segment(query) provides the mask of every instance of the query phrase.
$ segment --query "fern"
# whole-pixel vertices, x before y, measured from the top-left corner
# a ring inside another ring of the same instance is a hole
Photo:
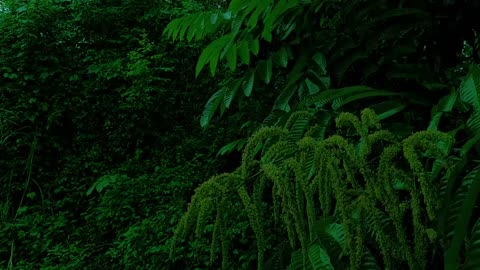
[[[419,132],[400,142],[396,142],[393,135],[381,128],[372,110],[364,110],[359,118],[349,113],[339,114],[336,123],[338,128],[351,126],[361,138],[361,145],[337,134],[320,141],[306,135],[316,134],[310,130],[304,133],[305,119],[311,118],[307,112],[294,112],[282,127],[264,127],[249,139],[243,153],[242,164],[235,172],[214,177],[201,185],[196,191],[188,210],[177,229],[175,239],[184,239],[193,231],[199,231],[198,226],[204,227],[205,216],[210,209],[217,209],[217,216],[228,209],[225,203],[232,199],[233,192],[240,196],[246,214],[257,239],[258,269],[262,268],[266,246],[265,225],[262,219],[265,211],[272,211],[276,220],[288,236],[291,247],[298,250],[292,254],[290,269],[324,269],[339,268],[360,269],[365,263],[365,252],[368,243],[375,243],[387,269],[398,263],[405,263],[413,269],[426,267],[427,251],[434,239],[435,232],[428,228],[434,218],[431,209],[438,203],[434,185],[429,181],[427,171],[419,158],[429,157],[433,159],[443,159],[447,153],[439,148],[439,141],[445,141],[448,145],[452,140],[448,135],[435,131]],[[367,158],[373,150],[372,145],[378,142],[392,144],[384,148],[377,163],[371,164]],[[397,168],[396,162],[402,152],[415,178],[405,176],[400,173],[406,169]],[[408,229],[414,231],[414,239],[409,240],[403,220],[407,213],[413,217],[413,224]],[[271,187],[273,206],[266,208],[261,200],[267,186]],[[324,218],[317,222],[319,209],[324,213],[335,213],[335,218]],[[257,154],[264,145],[261,158],[257,160]],[[464,204],[466,211],[471,211],[471,204]],[[224,260],[228,250],[222,251]],[[219,205],[219,196],[225,202]],[[398,182],[404,187],[399,191]],[[419,146],[427,149],[419,151]],[[391,180],[399,179],[397,184]],[[476,194],[471,192],[470,199]],[[225,239],[219,241],[224,245]],[[422,214],[426,211],[428,216]]]
[[[480,218],[478,218],[472,229],[469,241],[467,247],[465,262],[463,266],[463,269],[467,270],[471,270],[478,269],[480,268]]]
[[[461,100],[465,102],[471,106],[476,111],[480,110],[480,67],[477,65],[472,65],[468,74],[461,84],[459,89],[460,95]]]
[[[311,246],[310,246],[309,250],[308,250],[310,262],[314,270],[334,270],[334,268],[330,261],[330,258],[327,252],[320,245],[316,244],[315,244]]]
[[[314,226],[316,237],[308,249],[308,260],[305,262],[300,249],[292,253],[291,263],[288,269],[315,269],[313,270],[322,269],[334,269],[335,261],[337,266],[341,265],[339,260],[343,254],[346,243],[344,228],[341,224],[335,223],[333,222],[333,218],[329,217],[324,217],[317,221],[316,221]]]
[[[429,125],[427,129],[430,130],[438,130],[438,126],[442,115],[447,112],[447,113],[452,111],[458,97],[458,93],[455,91],[451,91],[450,94],[442,98],[432,109],[432,118]]]
[[[320,108],[324,106],[329,102],[334,101],[335,103],[334,107],[338,108],[343,104],[364,98],[370,97],[383,96],[397,96],[401,94],[383,90],[378,90],[365,86],[353,86],[339,89],[332,89],[325,91],[320,92],[316,94],[305,97],[299,104],[299,108],[304,108],[309,107],[315,104],[316,106]]]
[[[374,110],[379,120],[383,120],[396,114],[402,111],[406,108],[405,104],[399,101],[393,100],[390,101],[386,101],[372,105],[372,106],[369,107]]]
[[[365,270],[380,270],[380,268],[377,263],[374,257],[368,249],[367,249],[363,257],[362,268],[360,269]]]
[[[469,183],[467,188],[463,192],[458,194],[456,202],[462,202],[459,208],[455,209],[455,214],[459,214],[455,220],[455,229],[448,234],[453,237],[448,249],[447,250],[445,256],[445,269],[449,270],[452,269],[457,269],[459,263],[458,258],[462,244],[466,235],[471,216],[480,193],[480,165],[467,175],[463,181],[463,183]]]

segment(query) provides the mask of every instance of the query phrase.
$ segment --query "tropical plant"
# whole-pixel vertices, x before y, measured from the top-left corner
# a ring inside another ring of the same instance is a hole
[[[395,266],[404,265],[414,269],[424,269],[427,265],[429,251],[435,240],[433,226],[440,201],[436,184],[432,183],[425,162],[431,158],[444,158],[449,152],[449,148],[439,147],[439,143],[452,146],[453,140],[449,135],[436,131],[425,131],[413,134],[399,143],[391,132],[381,129],[378,119],[371,109],[362,111],[361,120],[349,113],[342,113],[336,119],[337,128],[350,128],[356,137],[342,137],[337,134],[324,139],[315,136],[315,128],[306,129],[302,118],[309,117],[307,112],[294,113],[284,127],[268,127],[261,129],[250,138],[243,153],[242,164],[235,172],[216,176],[201,185],[197,190],[187,212],[182,218],[175,234],[175,239],[186,239],[193,230],[197,237],[201,236],[212,212],[216,212],[215,227],[211,243],[222,242],[223,268],[228,268],[228,237],[221,232],[232,221],[224,219],[230,201],[238,196],[241,200],[253,231],[257,239],[258,269],[262,268],[266,249],[265,234],[265,212],[274,212],[275,223],[281,222],[292,248],[300,247],[303,255],[303,265],[307,264],[309,253],[313,257],[314,269],[337,260],[339,254],[328,254],[329,250],[315,243],[316,219],[321,215],[334,215],[344,227],[346,243],[342,245],[349,260],[346,265],[352,269],[362,269],[367,249],[376,249],[383,261],[383,268],[391,269]],[[264,200],[265,190],[271,190],[271,200]],[[263,145],[263,154],[257,159],[257,153]],[[293,258],[294,268],[299,261]],[[216,254],[212,248],[212,258]]]
[[[224,61],[232,71],[239,70],[240,76],[216,92],[205,106],[201,121],[201,126],[207,126],[218,107],[222,113],[230,106],[240,90],[248,97],[258,89],[276,93],[271,113],[266,120],[268,126],[280,114],[290,111],[296,101],[307,99],[310,106],[323,107],[327,101],[334,100],[333,108],[338,109],[344,105],[361,99],[375,97],[395,96],[396,92],[375,90],[368,88],[337,91],[328,89],[349,85],[353,82],[372,82],[371,78],[387,77],[391,83],[376,84],[379,88],[389,85],[397,79],[408,79],[423,83],[436,77],[428,68],[428,62],[416,54],[422,41],[422,35],[429,25],[428,14],[419,9],[410,8],[405,5],[400,7],[387,1],[302,1],[298,0],[262,1],[239,1],[233,0],[226,10],[213,10],[201,12],[175,19],[165,28],[165,35],[174,40],[197,40],[212,36],[216,38],[204,49],[197,62],[196,71],[197,77],[205,66],[210,66],[210,73],[214,75],[220,62]],[[396,110],[402,110],[405,106],[398,98],[393,104]],[[320,95],[322,99],[313,102],[312,95]],[[408,94],[407,98],[418,98]]]

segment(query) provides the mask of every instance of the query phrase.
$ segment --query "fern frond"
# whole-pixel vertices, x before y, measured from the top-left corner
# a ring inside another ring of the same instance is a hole
[[[337,110],[341,108],[344,105],[361,99],[373,97],[387,96],[391,96],[400,95],[399,93],[395,93],[390,91],[380,90],[372,90],[370,91],[361,93],[357,93],[349,96],[336,98],[333,102],[332,105],[332,109]]]
[[[311,118],[311,114],[302,110],[291,115],[289,121],[287,121],[285,128],[289,129],[289,132],[288,139],[293,142],[296,142],[300,140],[303,134],[307,128],[310,120]]]
[[[323,249],[320,245],[316,244],[314,244],[308,249],[308,253],[311,265],[314,270],[334,270],[334,268],[330,260],[330,257],[325,249]]]
[[[373,109],[379,120],[382,120],[392,116],[397,113],[401,112],[402,111],[406,108],[405,104],[399,101],[393,100],[389,101],[386,101],[372,105],[370,108]]]
[[[226,108],[229,108],[239,88],[243,81],[243,78],[239,78],[241,79],[236,79],[230,82],[227,86],[227,88],[224,95],[223,103],[224,103]]]
[[[255,81],[255,70],[252,70],[248,72],[245,77],[245,81],[243,83],[243,88],[244,94],[247,98],[248,97],[251,95]]]
[[[472,229],[470,238],[467,245],[466,258],[463,267],[464,270],[471,270],[480,269],[480,217],[476,222]]]
[[[475,111],[480,110],[480,67],[477,65],[472,65],[467,76],[463,79],[459,89],[460,95],[461,100],[472,106]]]
[[[464,182],[471,181],[470,185],[467,192],[463,196],[463,201],[461,205],[461,208],[457,210],[458,217],[455,223],[455,228],[453,232],[453,238],[451,243],[445,254],[445,269],[450,270],[457,269],[459,262],[460,249],[461,249],[468,227],[476,202],[479,197],[480,191],[480,166],[477,166],[470,174],[465,177]]]
[[[313,269],[310,263],[309,263],[305,265],[304,261],[304,257],[301,251],[302,250],[297,250],[293,252],[291,256],[291,262],[287,269],[288,270],[313,270]]]
[[[279,110],[287,112],[291,111],[290,110],[289,102],[294,93],[296,92],[298,88],[297,81],[301,79],[302,74],[299,72],[292,72],[289,76],[287,83],[283,90],[280,93],[275,101],[273,106],[273,110]]]
[[[210,98],[206,104],[201,116],[200,121],[201,128],[202,127],[206,127],[209,123],[215,112],[222,100],[223,95],[226,90],[224,87],[213,94]]]
[[[363,98],[369,97],[382,96],[391,96],[400,95],[400,94],[384,90],[379,90],[371,88],[367,86],[353,86],[337,89],[332,89],[320,92],[316,94],[305,97],[299,104],[299,108],[307,108],[315,104],[321,108],[329,102],[339,98],[337,107],[344,103],[341,99],[345,100],[345,99],[349,102]],[[351,98],[355,96],[358,98]]]
[[[451,112],[457,100],[458,94],[456,91],[451,91],[450,94],[442,98],[432,109],[432,118],[428,127],[427,130],[438,130],[438,126],[442,115],[446,112]]]
[[[467,124],[467,130],[472,134],[479,134],[480,132],[480,110],[477,110],[472,113],[467,121],[466,126]]]
[[[362,270],[380,270],[380,268],[377,263],[375,259],[375,258],[370,251],[371,250],[366,249],[365,253],[362,260]]]

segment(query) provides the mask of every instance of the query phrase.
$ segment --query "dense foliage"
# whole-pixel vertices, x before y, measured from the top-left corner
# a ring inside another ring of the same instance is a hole
[[[167,1],[102,0],[98,1],[6,0],[0,7],[0,269],[452,269],[480,269],[480,74],[479,1],[295,0]]]

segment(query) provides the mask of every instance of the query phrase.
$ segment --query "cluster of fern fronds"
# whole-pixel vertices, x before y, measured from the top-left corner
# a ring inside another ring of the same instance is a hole
[[[324,139],[315,137],[312,129],[306,131],[297,141],[299,124],[310,115],[305,112],[294,113],[284,127],[265,127],[251,137],[244,151],[241,167],[234,172],[213,177],[197,189],[187,212],[182,219],[175,234],[176,239],[187,238],[192,231],[200,237],[205,228],[209,214],[216,213],[212,243],[217,243],[217,238],[222,242],[223,268],[228,268],[229,262],[227,237],[221,233],[232,192],[239,194],[257,240],[258,256],[258,269],[262,269],[265,251],[265,224],[263,211],[273,210],[275,220],[283,225],[292,248],[300,247],[303,255],[303,265],[308,264],[309,246],[318,239],[314,225],[321,217],[333,215],[344,229],[345,242],[340,252],[349,256],[348,269],[363,269],[366,252],[373,248],[382,255],[384,269],[391,269],[404,263],[411,269],[425,269],[430,245],[435,239],[435,234],[431,227],[439,204],[438,186],[431,182],[424,163],[426,159],[443,159],[448,153],[441,144],[452,145],[453,140],[449,135],[436,131],[424,131],[413,134],[399,143],[393,134],[381,128],[379,121],[372,110],[368,109],[361,112],[361,119],[350,113],[341,113],[336,120],[337,128],[348,128],[354,130],[357,136],[348,139],[336,134]],[[263,195],[266,188],[270,188],[272,198],[270,208],[265,209]],[[259,144],[265,145],[260,159],[256,159]],[[215,255],[212,248],[212,261]]]

